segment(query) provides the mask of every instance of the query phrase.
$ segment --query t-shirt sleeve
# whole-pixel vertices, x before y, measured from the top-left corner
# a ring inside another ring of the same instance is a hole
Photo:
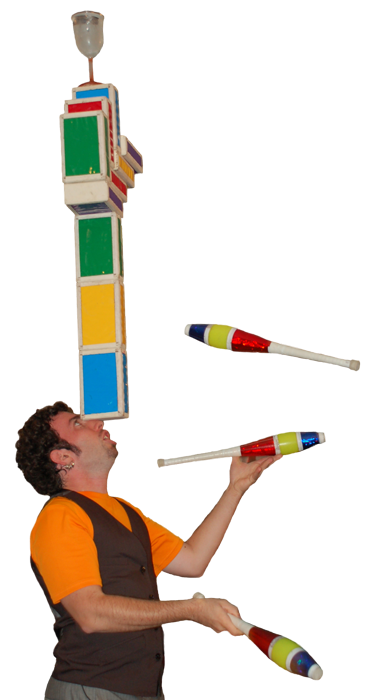
[[[45,507],[38,518],[31,534],[31,556],[45,582],[53,603],[57,604],[63,598],[73,592],[90,585],[102,585],[99,569],[97,552],[93,537],[93,526],[89,517],[78,505],[64,498],[56,498]]]
[[[147,517],[137,508],[133,505],[129,504],[140,516],[146,524],[150,539],[151,544],[154,572],[156,576],[175,558],[180,551],[184,543],[183,540],[161,525]]]

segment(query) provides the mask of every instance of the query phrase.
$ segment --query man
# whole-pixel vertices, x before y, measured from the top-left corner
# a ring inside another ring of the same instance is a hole
[[[218,503],[186,543],[144,515],[125,501],[110,497],[107,492],[108,474],[118,454],[117,448],[101,420],[83,420],[61,401],[37,411],[20,430],[17,445],[17,462],[25,477],[39,493],[52,496],[38,517],[31,535],[31,565],[56,618],[54,627],[58,640],[55,650],[56,665],[46,690],[45,700],[133,700],[163,697],[161,684],[164,662],[162,624],[188,620],[210,627],[217,632],[226,631],[233,635],[240,635],[227,614],[239,615],[237,608],[224,599],[196,599],[160,602],[155,577],[161,571],[179,576],[198,577],[202,575],[220,544],[242,495],[278,457],[251,459],[232,458],[230,482]]]

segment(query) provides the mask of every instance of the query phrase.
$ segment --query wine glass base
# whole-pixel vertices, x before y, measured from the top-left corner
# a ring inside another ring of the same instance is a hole
[[[77,87],[81,87],[83,85],[96,85],[100,84],[103,85],[103,84],[102,80],[84,80],[84,82],[83,83],[79,83]]]

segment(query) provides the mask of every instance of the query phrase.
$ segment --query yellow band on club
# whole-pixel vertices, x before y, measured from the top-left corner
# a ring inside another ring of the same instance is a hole
[[[291,454],[299,451],[299,449],[296,434],[295,432],[287,432],[289,433],[278,434],[277,437],[281,453],[283,455]]]
[[[270,658],[278,665],[285,669],[286,669],[286,660],[290,652],[294,649],[298,647],[297,643],[284,637],[280,637],[274,645],[270,653]]]
[[[214,324],[211,328],[209,333],[208,340],[208,344],[211,346],[222,349],[227,349],[227,339],[229,334],[232,329],[230,326]]]

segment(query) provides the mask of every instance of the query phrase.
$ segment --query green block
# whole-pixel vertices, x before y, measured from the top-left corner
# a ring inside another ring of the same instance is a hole
[[[87,276],[113,274],[112,228],[111,227],[111,217],[101,217],[103,218],[83,219],[79,219],[79,241],[80,263],[80,273],[82,277]]]
[[[122,232],[121,221],[119,217],[118,219],[118,233],[119,253],[120,274],[122,277],[123,275],[123,251],[122,236]]]
[[[73,176],[100,173],[99,143],[98,134],[98,124],[96,116],[65,119],[64,122],[65,171],[66,176]]]

